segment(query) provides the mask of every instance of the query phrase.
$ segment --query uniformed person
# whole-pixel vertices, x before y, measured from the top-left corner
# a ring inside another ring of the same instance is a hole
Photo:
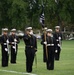
[[[43,62],[46,62],[47,58],[46,57],[46,47],[44,43],[43,45],[43,41],[45,41],[45,36],[47,36],[46,33],[47,27],[45,27],[44,30],[44,32],[41,37],[42,40],[41,43],[43,46]]]
[[[56,26],[55,29],[55,31],[53,35],[56,40],[56,44],[55,53],[55,60],[59,60],[60,58],[61,47],[62,39],[62,33],[60,31],[60,26]]]
[[[1,46],[2,58],[2,67],[7,67],[8,66],[9,54],[9,41],[8,32],[8,28],[3,28],[2,31],[2,35],[0,39]]]
[[[46,40],[47,41],[43,42],[46,46],[47,44],[47,55],[48,57],[46,62],[46,66],[48,70],[54,70],[54,57],[55,45],[55,40],[52,34],[52,29],[48,29],[47,31],[47,35]]]
[[[24,35],[23,39],[25,43],[26,46],[25,47],[26,61],[26,71],[28,72],[32,72],[32,68],[34,59],[35,53],[37,50],[37,43],[36,38],[33,34],[33,32],[32,27],[27,27],[26,29],[26,33]]]
[[[9,39],[11,47],[10,46],[11,54],[11,58],[10,62],[13,64],[17,63],[16,62],[17,55],[18,47],[19,39],[17,35],[16,37],[16,29],[12,29],[11,32],[10,38]]]

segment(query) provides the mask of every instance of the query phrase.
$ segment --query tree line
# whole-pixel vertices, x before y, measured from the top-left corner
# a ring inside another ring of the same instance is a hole
[[[69,29],[69,31],[74,30],[74,0],[0,0],[0,29],[4,27],[6,27],[10,28],[10,29],[15,27],[15,28],[19,29],[23,29],[27,26],[31,26],[38,29],[39,28],[41,28],[41,24],[39,23],[39,19],[42,9],[42,3],[44,7],[45,19],[45,23],[47,27],[54,28],[55,25],[60,25],[63,31],[65,28],[68,32]]]

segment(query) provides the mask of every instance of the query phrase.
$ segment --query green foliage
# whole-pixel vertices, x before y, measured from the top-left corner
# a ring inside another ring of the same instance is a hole
[[[74,0],[57,0],[59,1],[58,4],[55,2],[55,0],[35,0],[37,2],[34,2],[34,0],[4,0],[0,0],[0,28],[5,27],[13,28],[14,27],[18,29],[24,29],[24,27],[29,26],[31,26],[35,28],[41,28],[41,26],[39,22],[39,17],[41,12],[42,6],[41,8],[42,2],[43,1],[45,14],[45,23],[48,27],[52,28],[59,23],[57,22],[59,21],[62,27],[69,26],[71,26],[72,29],[74,26],[73,27],[74,21]],[[63,21],[63,25],[62,23]]]

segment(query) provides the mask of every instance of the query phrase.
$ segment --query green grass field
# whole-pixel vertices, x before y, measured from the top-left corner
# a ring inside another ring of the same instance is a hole
[[[46,68],[46,64],[44,62],[43,64],[43,59],[42,46],[40,45],[40,41],[38,41],[38,45],[37,60],[37,67],[36,69],[35,63],[34,61],[33,70],[32,74],[33,72],[33,74],[42,75],[74,75],[74,41],[63,41],[61,55],[60,61],[55,61],[55,69],[52,71],[47,70]],[[17,58],[17,64],[11,64],[9,61],[9,66],[5,68],[2,68],[1,65],[1,50],[0,53],[0,75],[33,75],[31,74],[25,74],[26,72],[25,67],[26,69],[25,64],[26,60],[25,62],[25,56],[24,47],[25,47],[23,42],[21,41],[19,45],[19,48]],[[8,71],[16,71],[19,73],[10,72]],[[22,74],[18,72],[20,72],[25,72]],[[6,69],[6,73],[5,71]]]

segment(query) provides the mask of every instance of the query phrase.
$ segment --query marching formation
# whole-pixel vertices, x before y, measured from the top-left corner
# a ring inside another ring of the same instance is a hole
[[[52,29],[47,29],[46,26],[43,30],[43,32],[41,40],[41,44],[43,47],[43,62],[47,64],[46,65],[47,70],[54,70],[54,62],[55,60],[59,61],[60,57],[61,48],[62,40],[62,34],[60,30],[60,26],[56,26],[55,28],[55,32],[54,33]],[[2,31],[2,36],[0,38],[2,57],[1,58],[2,63],[2,67],[6,67],[8,66],[9,58],[9,54],[11,55],[10,62],[11,64],[15,64],[17,63],[16,59],[17,61],[18,46],[18,45],[20,42],[19,38],[16,34],[16,29],[12,29],[10,33],[10,35],[8,35],[8,28],[3,28]],[[32,72],[32,68],[34,59],[36,57],[37,47],[37,41],[36,37],[33,33],[33,31],[32,27],[27,27],[25,30],[25,32],[23,38],[25,48],[26,64],[26,72],[30,72],[28,73]]]
[[[2,54],[2,67],[4,67],[8,66],[9,54],[10,50],[11,52],[11,59],[10,61],[12,64],[16,63],[16,60],[18,48],[19,39],[17,35],[16,37],[15,31],[16,33],[16,29],[12,29],[11,31],[11,35],[9,37],[8,33],[8,29],[7,28],[3,28],[5,29],[2,29],[2,35],[0,39],[1,46]],[[10,44],[10,48],[9,46]]]

